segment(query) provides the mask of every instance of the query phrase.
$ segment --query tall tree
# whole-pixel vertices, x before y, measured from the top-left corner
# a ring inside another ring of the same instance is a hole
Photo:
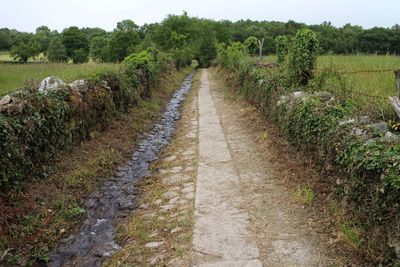
[[[87,37],[78,27],[73,26],[66,29],[62,32],[62,41],[67,51],[67,56],[72,59],[78,59],[76,58],[82,59],[84,53],[86,58],[88,58],[89,52],[89,41]],[[79,57],[76,56],[75,53],[79,53]],[[78,63],[76,62],[74,61],[74,63]]]
[[[27,62],[29,58],[37,56],[40,52],[40,45],[34,38],[33,34],[27,33],[21,33],[18,37],[15,45],[12,47],[11,52],[11,56],[13,56],[14,60],[17,60],[25,63]]]
[[[133,21],[129,20],[122,20],[124,21],[118,22],[117,27],[111,35],[110,42],[109,44],[111,49],[110,53],[110,57],[112,61],[116,61],[120,62],[127,56],[135,50],[135,46],[139,44],[140,40],[138,32],[139,28]]]
[[[50,62],[66,62],[68,59],[67,52],[65,47],[62,42],[62,39],[59,37],[54,37],[50,42],[47,53],[47,57]]]

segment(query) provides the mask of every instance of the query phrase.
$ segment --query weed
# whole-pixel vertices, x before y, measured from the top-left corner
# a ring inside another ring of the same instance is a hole
[[[304,186],[298,186],[295,193],[297,199],[302,203],[306,205],[311,204],[315,198],[313,190],[308,186],[306,185],[302,185]]]
[[[340,226],[340,230],[343,235],[346,239],[346,240],[356,247],[358,248],[362,245],[362,241],[360,233],[360,229],[354,226],[351,226],[349,222],[345,221]]]

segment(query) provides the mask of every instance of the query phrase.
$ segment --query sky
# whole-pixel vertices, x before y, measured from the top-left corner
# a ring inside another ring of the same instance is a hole
[[[2,0],[1,7],[0,28],[6,27],[24,31],[34,32],[37,27],[45,25],[51,29],[60,31],[69,26],[88,27],[98,27],[108,30],[113,30],[118,22],[124,19],[131,19],[140,26],[146,23],[160,22],[169,14],[182,14],[183,11],[187,11],[189,15],[217,20],[225,19],[233,21],[244,19],[274,21],[284,21],[293,20],[310,24],[319,24],[325,21],[331,21],[333,25],[340,26],[349,23],[369,28],[376,26],[385,27],[390,27],[400,22],[398,14],[400,7],[400,0],[281,0],[248,0],[242,1],[226,0],[104,0]]]

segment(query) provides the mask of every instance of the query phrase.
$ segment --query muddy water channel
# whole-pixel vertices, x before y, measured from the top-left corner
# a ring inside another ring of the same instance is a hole
[[[79,233],[70,236],[60,241],[56,249],[49,255],[50,259],[48,266],[99,266],[103,259],[119,249],[118,245],[115,241],[115,227],[119,220],[127,216],[136,206],[137,184],[140,179],[148,173],[150,163],[157,159],[161,150],[169,143],[175,131],[176,120],[180,119],[180,113],[179,109],[186,93],[190,90],[192,84],[193,74],[190,74],[183,82],[181,86],[175,93],[169,103],[160,121],[156,124],[151,133],[144,137],[133,154],[131,159],[126,165],[119,167],[119,172],[113,177],[107,180],[98,192],[88,197],[85,201],[86,217],[82,224]]]

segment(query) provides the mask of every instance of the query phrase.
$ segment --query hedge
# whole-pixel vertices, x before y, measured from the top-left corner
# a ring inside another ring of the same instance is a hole
[[[138,54],[129,56],[122,65],[119,71],[97,74],[85,81],[80,81],[76,84],[66,84],[45,93],[38,91],[38,85],[32,85],[10,95],[11,101],[6,104],[0,105],[0,192],[6,193],[12,190],[20,189],[24,182],[48,176],[51,169],[51,164],[59,151],[71,148],[88,137],[92,131],[105,129],[117,114],[125,111],[130,107],[138,104],[142,99],[150,97],[150,88],[159,80],[160,74],[170,68],[171,62],[164,54],[154,49],[149,49]]]

